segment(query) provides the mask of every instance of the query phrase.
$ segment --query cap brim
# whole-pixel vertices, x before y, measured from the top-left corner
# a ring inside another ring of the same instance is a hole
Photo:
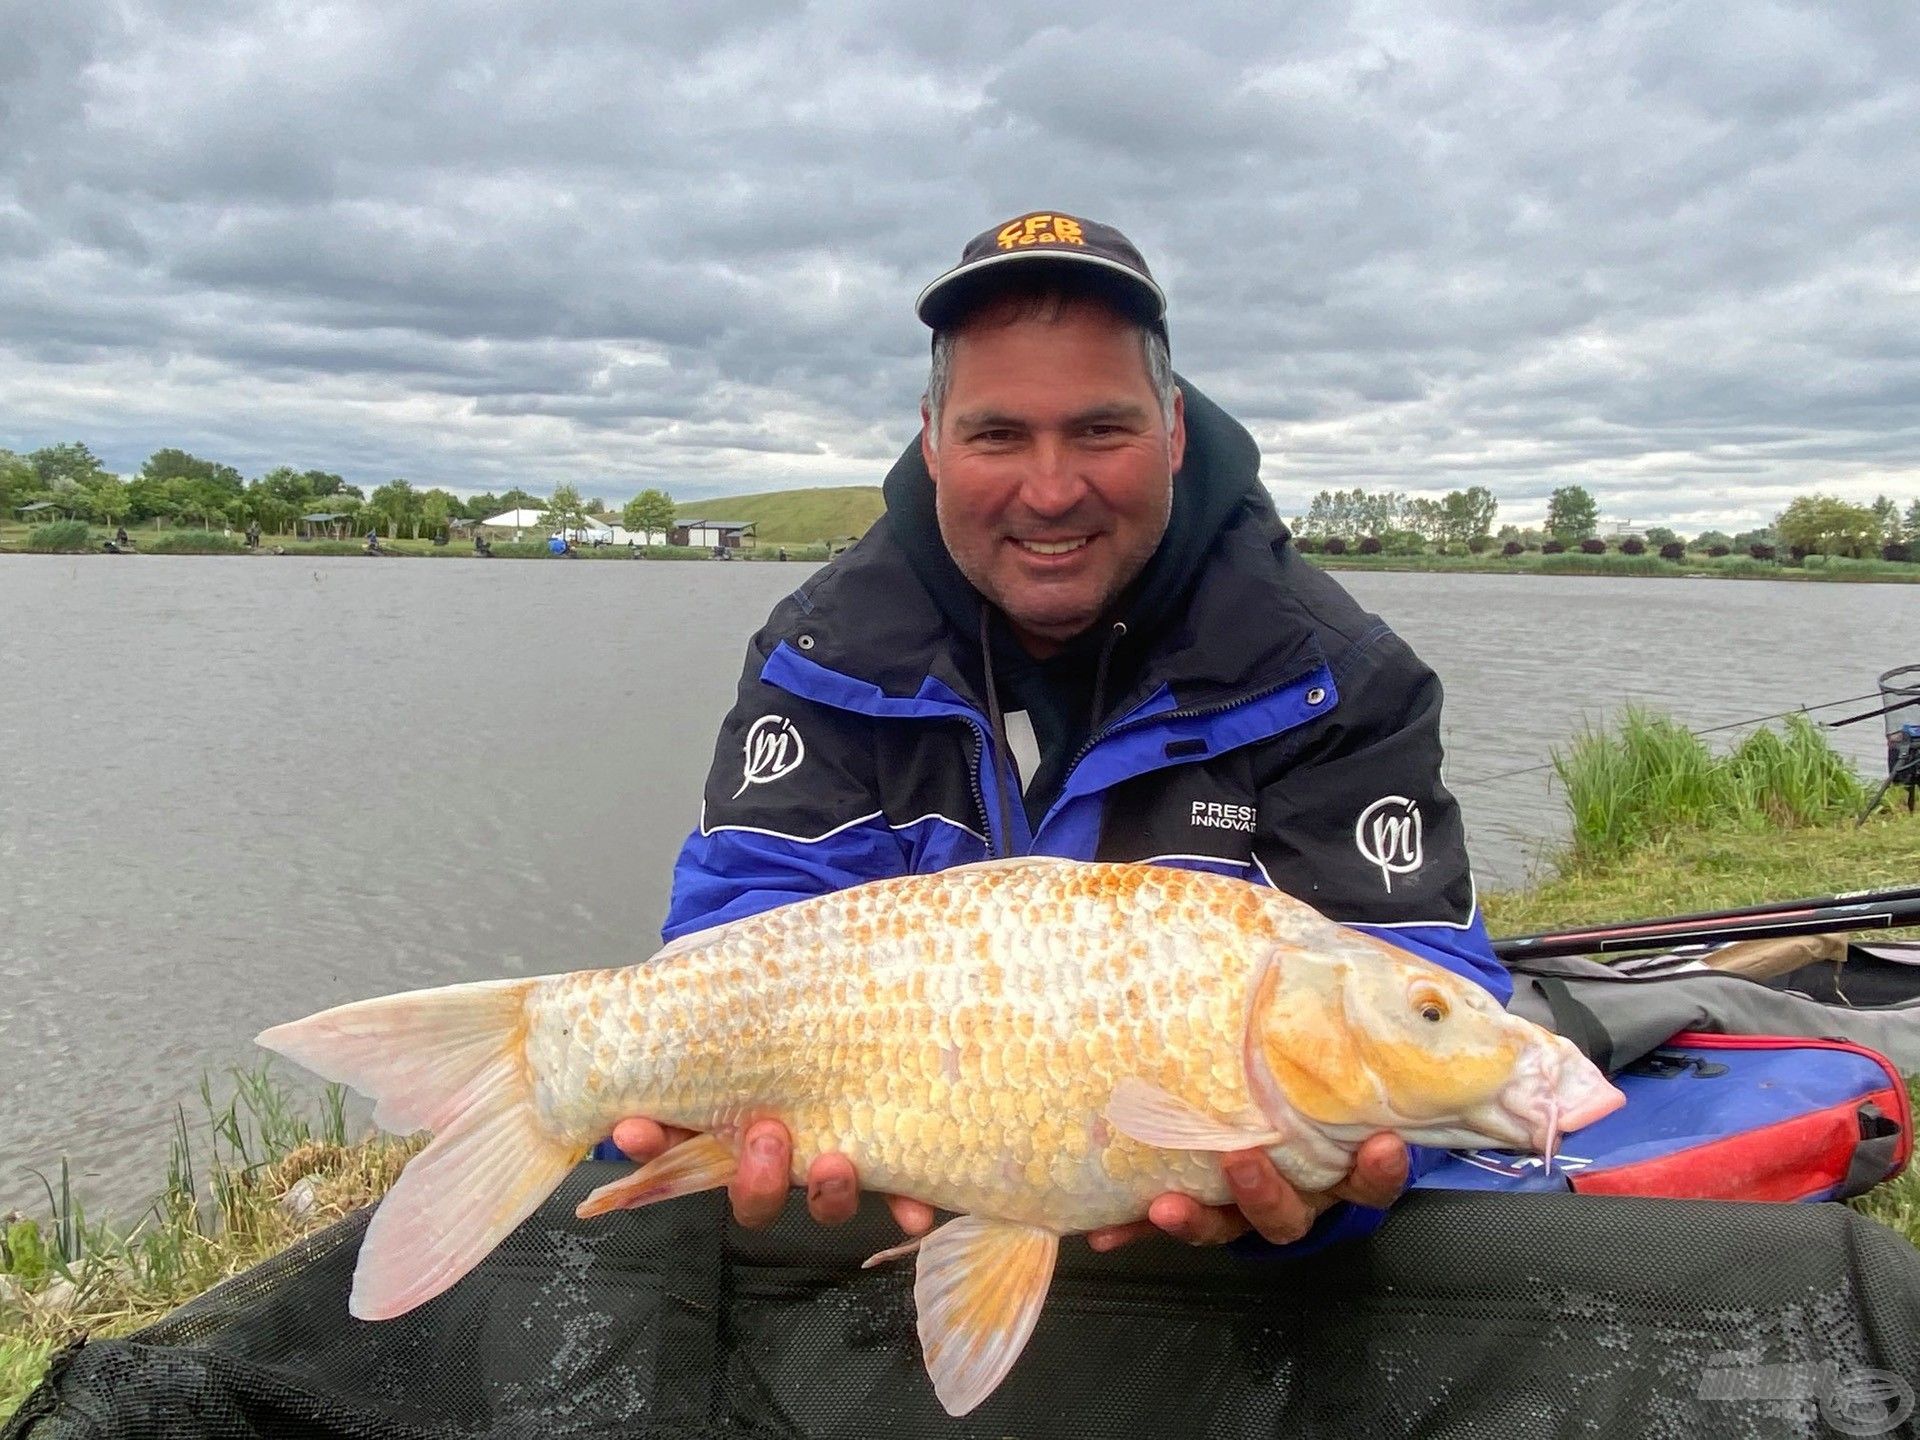
[[[962,265],[940,276],[921,291],[915,302],[916,315],[926,324],[937,329],[979,297],[991,291],[995,282],[1005,274],[1005,267],[1021,261],[1030,266],[1048,264],[1102,277],[1120,302],[1146,322],[1157,324],[1165,322],[1166,297],[1158,285],[1135,269],[1102,256],[1049,248],[1016,250],[992,255]]]

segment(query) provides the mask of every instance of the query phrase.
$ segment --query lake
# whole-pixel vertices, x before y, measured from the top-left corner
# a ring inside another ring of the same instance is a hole
[[[98,1208],[136,1207],[159,1185],[176,1102],[196,1114],[201,1073],[253,1062],[258,1029],[342,1001],[406,987],[633,962],[655,948],[674,854],[696,816],[702,777],[752,629],[807,569],[780,564],[427,562],[369,565],[362,559],[3,557],[0,566],[0,1206],[43,1212],[46,1198],[30,1171],[72,1156],[81,1193]],[[1580,724],[1640,700],[1701,728],[1870,692],[1880,670],[1920,660],[1920,586],[1349,573],[1341,581],[1410,640],[1446,683],[1449,780],[1464,803],[1482,885],[1517,885],[1557,843],[1562,817],[1545,772],[1486,778],[1539,763]],[[1883,773],[1878,721],[1837,733],[1866,774]]]

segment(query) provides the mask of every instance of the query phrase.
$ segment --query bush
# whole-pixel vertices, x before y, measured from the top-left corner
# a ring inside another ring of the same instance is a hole
[[[1375,555],[1380,554],[1383,548],[1382,542],[1378,537],[1370,535],[1359,541],[1359,552],[1363,555]]]
[[[1639,556],[1645,554],[1646,548],[1644,541],[1637,537],[1627,537],[1620,545],[1621,553],[1631,556]]]
[[[39,553],[68,553],[85,551],[90,548],[89,528],[86,522],[77,520],[65,520],[37,526],[29,533],[26,543],[28,550]]]
[[[1682,542],[1675,541],[1663,544],[1658,551],[1661,559],[1673,562],[1683,561],[1686,553],[1685,546]]]
[[[1500,553],[1503,557],[1510,558],[1523,554],[1525,547],[1518,541],[1510,541],[1503,545]]]
[[[1912,561],[1912,546],[1905,542],[1893,541],[1882,546],[1881,557],[1884,561],[1906,563]]]
[[[1301,536],[1295,538],[1294,543],[1296,549],[1302,554],[1316,554],[1321,552],[1322,544],[1319,538],[1311,536]]]
[[[1477,556],[1485,553],[1495,544],[1492,536],[1483,534],[1472,537],[1468,542],[1468,549],[1470,553]]]
[[[1748,554],[1754,560],[1770,561],[1776,559],[1776,551],[1774,545],[1756,542],[1749,545]]]
[[[1590,537],[1581,541],[1579,548],[1582,554],[1599,555],[1606,553],[1606,546],[1604,542],[1596,538]]]
[[[1564,553],[1566,547],[1564,543],[1556,539],[1549,539],[1543,543],[1541,553],[1545,555],[1558,555]]]
[[[239,537],[212,531],[181,530],[164,533],[140,547],[150,554],[243,554],[246,548]]]
[[[1716,544],[1708,548],[1707,554],[1712,558],[1724,558],[1731,553],[1728,546],[1721,544]]]
[[[1348,546],[1346,540],[1340,537],[1330,537],[1324,543],[1324,553],[1335,556],[1343,555],[1347,552]]]

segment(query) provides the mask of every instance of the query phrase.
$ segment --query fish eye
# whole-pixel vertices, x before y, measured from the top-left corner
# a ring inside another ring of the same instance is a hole
[[[1448,1018],[1450,1011],[1444,996],[1427,987],[1422,987],[1410,997],[1418,1014],[1423,1021],[1437,1024]]]

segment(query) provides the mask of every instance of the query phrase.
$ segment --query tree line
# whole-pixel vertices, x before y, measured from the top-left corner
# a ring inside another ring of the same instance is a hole
[[[1586,488],[1571,484],[1552,491],[1544,525],[1533,529],[1509,525],[1493,528],[1499,504],[1483,486],[1454,491],[1437,500],[1394,491],[1322,490],[1315,495],[1305,514],[1293,518],[1292,531],[1314,549],[1330,544],[1392,554],[1482,552],[1499,545],[1509,553],[1543,549],[1560,550],[1595,543],[1599,527],[1599,504]],[[1785,549],[1792,553],[1907,560],[1920,548],[1920,498],[1902,509],[1884,494],[1865,506],[1822,494],[1795,497],[1768,525],[1731,535],[1712,529],[1687,538],[1667,526],[1648,526],[1633,540],[1643,548],[1725,554]]]
[[[479,521],[517,508],[539,512],[541,526],[555,530],[580,527],[588,516],[613,516],[601,498],[583,498],[576,486],[562,485],[545,498],[518,488],[463,498],[441,488],[418,489],[404,479],[391,480],[368,493],[331,472],[279,466],[249,481],[234,467],[170,447],[153,452],[134,475],[124,478],[108,470],[84,443],[50,444],[23,456],[0,448],[0,517],[14,518],[22,507],[46,501],[64,517],[115,525],[137,525],[149,521],[212,528],[258,524],[264,532],[287,534],[302,515],[335,514],[357,535],[378,529],[388,537],[442,534],[454,520]],[[635,532],[665,534],[674,524],[674,501],[666,491],[650,488],[631,499],[618,514],[622,524]]]

